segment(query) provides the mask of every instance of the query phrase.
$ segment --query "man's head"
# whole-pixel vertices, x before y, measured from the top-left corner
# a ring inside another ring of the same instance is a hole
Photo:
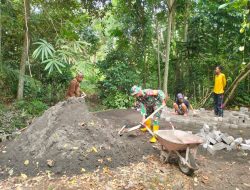
[[[76,77],[77,81],[80,82],[83,80],[84,76],[82,73],[78,73]]]
[[[134,85],[131,89],[131,94],[132,96],[136,96],[137,97],[142,95],[142,91],[141,87]]]
[[[215,71],[215,72],[217,75],[221,73],[222,69],[222,67],[220,66],[216,66]]]
[[[179,102],[183,102],[184,98],[183,94],[182,93],[178,93],[177,95],[177,99]]]

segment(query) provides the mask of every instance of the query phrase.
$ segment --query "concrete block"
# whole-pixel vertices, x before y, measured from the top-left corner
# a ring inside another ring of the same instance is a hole
[[[203,126],[204,132],[209,132],[210,128],[209,125],[205,124]]]
[[[248,112],[248,108],[246,107],[240,107],[240,112],[244,113],[247,112]]]
[[[234,129],[238,129],[240,127],[236,124],[231,124],[230,123],[229,128]]]
[[[230,145],[231,149],[233,149],[233,150],[237,149],[237,146],[235,142],[232,142]]]
[[[245,139],[245,143],[249,145],[250,145],[250,139],[246,140]]]
[[[212,145],[208,145],[207,147],[207,151],[213,155],[214,155],[216,151],[214,149]]]
[[[241,137],[234,140],[234,141],[236,145],[237,146],[243,142],[243,139]]]
[[[221,150],[227,147],[226,144],[225,144],[222,142],[218,143],[217,142],[214,146],[213,144],[213,150],[217,150],[215,151],[220,150]]]
[[[221,137],[224,142],[229,145],[234,141],[234,138],[231,136],[228,137],[224,134],[222,134]]]
[[[241,144],[240,147],[242,150],[250,150],[250,145],[246,144]]]
[[[220,135],[218,135],[215,140],[218,142],[222,142],[222,139]]]
[[[208,141],[212,144],[216,144],[217,142],[217,141],[209,136],[206,136],[207,141]]]
[[[207,134],[210,138],[215,139],[216,137],[216,135],[212,132],[210,132]]]
[[[206,111],[205,110],[205,108],[200,108],[199,110],[202,112]]]
[[[233,148],[229,145],[226,145],[226,149],[227,151],[231,151],[232,149]]]
[[[209,144],[209,142],[205,142],[207,143],[202,144],[203,148],[206,149],[207,149],[207,148]]]

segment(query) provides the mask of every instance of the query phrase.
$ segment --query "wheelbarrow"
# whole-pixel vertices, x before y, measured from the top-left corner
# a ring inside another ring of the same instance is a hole
[[[196,155],[198,146],[202,143],[203,143],[203,139],[197,136],[184,131],[179,130],[175,130],[173,127],[173,130],[160,130],[154,133],[160,145],[160,157],[161,161],[166,162],[170,161],[169,160],[170,156],[174,154],[178,156],[178,164],[180,169],[184,174],[188,175],[192,175],[194,171],[198,169],[198,167],[196,163]]]

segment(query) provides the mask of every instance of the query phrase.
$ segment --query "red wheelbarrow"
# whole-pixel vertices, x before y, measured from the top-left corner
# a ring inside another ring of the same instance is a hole
[[[161,161],[166,162],[168,162],[170,157],[172,154],[176,154],[178,157],[178,164],[181,171],[187,175],[191,175],[194,171],[198,169],[198,167],[196,163],[196,155],[198,146],[202,143],[203,143],[203,139],[197,136],[184,131],[179,130],[175,130],[173,127],[173,130],[160,130],[154,133],[160,145],[160,150],[161,152],[160,157]]]

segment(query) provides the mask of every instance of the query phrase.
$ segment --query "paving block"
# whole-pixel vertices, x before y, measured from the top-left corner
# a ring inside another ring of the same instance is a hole
[[[221,137],[224,142],[229,145],[234,141],[234,138],[232,136],[228,136],[228,137],[224,134],[222,134]]]
[[[246,107],[240,107],[240,112],[244,112],[242,113],[248,112],[248,108]]]
[[[246,144],[241,144],[240,147],[242,150],[250,150],[250,145]]]
[[[207,141],[208,141],[212,144],[216,144],[217,142],[217,141],[209,136],[206,136]]]
[[[213,149],[217,151],[217,150],[221,150],[227,147],[226,144],[225,144],[222,142],[218,143],[217,143],[213,145]]]
[[[216,137],[216,135],[212,132],[210,132],[207,134],[210,138],[215,139]]]
[[[204,147],[202,148],[207,149],[209,142],[207,142],[201,145]]]
[[[236,124],[231,124],[230,123],[229,128],[234,129],[236,129],[240,127]]]
[[[205,111],[205,108],[200,108],[199,110],[203,112]]]
[[[235,142],[232,142],[230,145],[231,149],[233,149],[233,150],[237,149],[237,146]]]
[[[209,125],[205,124],[203,126],[204,132],[209,132],[210,128]]]
[[[214,155],[216,151],[214,149],[212,145],[208,145],[207,147],[207,151],[213,155]]]
[[[243,142],[243,139],[241,137],[234,140],[234,141],[236,145],[237,146]]]
[[[245,139],[245,143],[249,145],[250,145],[250,139],[246,140]]]

